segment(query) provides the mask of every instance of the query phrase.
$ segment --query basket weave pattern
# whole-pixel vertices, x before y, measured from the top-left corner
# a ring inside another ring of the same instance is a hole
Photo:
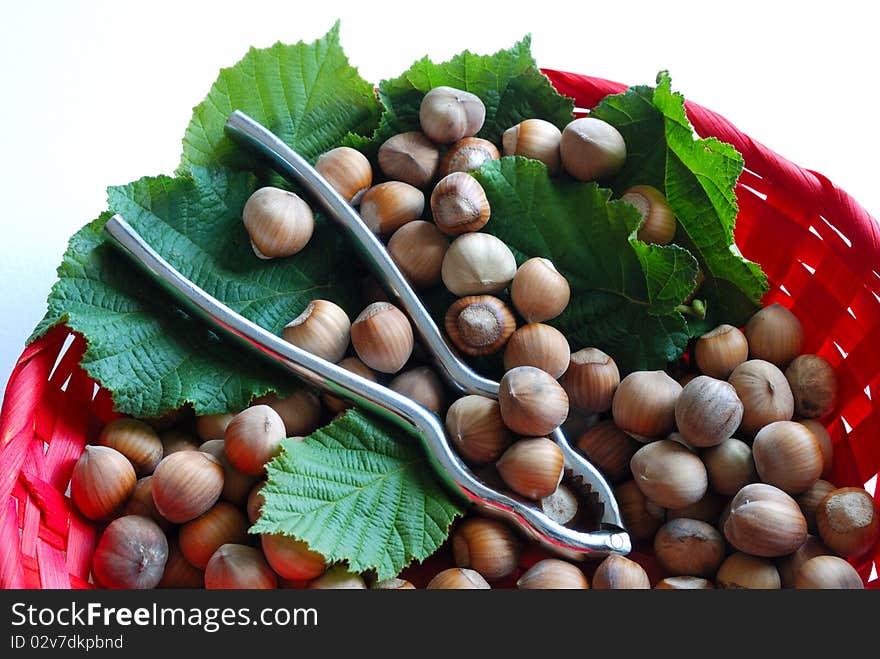
[[[687,104],[688,115],[699,136],[714,136],[733,145],[744,157],[746,168],[736,189],[740,208],[735,239],[745,257],[761,263],[772,285],[764,303],[779,302],[793,310],[805,327],[805,351],[820,354],[833,364],[840,380],[839,405],[827,423],[834,444],[834,467],[830,480],[839,486],[861,486],[880,471],[880,344],[880,226],[862,207],[820,174],[797,166],[746,136],[724,118],[691,102]],[[86,342],[60,326],[29,346],[22,354],[10,378],[0,414],[0,588],[88,588],[91,558],[99,529],[79,514],[66,495],[71,472],[86,443],[95,439],[102,425],[115,417],[108,392],[98,388],[79,366]],[[577,74],[545,70],[556,88],[584,108],[592,108],[607,94],[625,91],[625,85]],[[880,559],[880,546],[855,563],[864,581],[868,580],[873,562]],[[879,579],[868,585],[877,588]]]

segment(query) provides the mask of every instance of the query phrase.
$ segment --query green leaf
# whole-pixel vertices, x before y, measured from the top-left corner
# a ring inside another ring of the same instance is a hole
[[[534,256],[547,257],[568,280],[572,291],[570,303],[564,314],[551,323],[568,337],[573,349],[594,346],[612,354],[623,371],[663,367],[682,353],[688,338],[684,318],[676,309],[693,290],[696,274],[696,262],[686,249],[676,246],[646,245],[633,237],[640,219],[637,211],[629,204],[610,200],[611,192],[593,183],[587,184],[549,177],[545,166],[539,162],[518,157],[485,163],[475,175],[485,190],[492,209],[492,218],[483,230],[497,236],[510,246],[519,263]]]
[[[379,86],[379,96],[385,108],[379,128],[374,137],[374,149],[395,133],[419,130],[419,106],[424,95],[431,89],[438,86],[450,86],[470,92],[480,97],[486,107],[485,123],[478,136],[499,144],[504,131],[525,119],[538,118],[548,120],[561,128],[572,119],[573,103],[571,99],[560,95],[537,67],[530,51],[530,37],[526,37],[509,49],[502,50],[492,55],[478,55],[465,51],[447,62],[435,64],[426,57],[416,62],[398,78],[382,81]]]
[[[591,115],[609,122],[621,132],[627,144],[627,163],[611,184],[618,195],[634,184],[648,184],[663,190],[680,224],[674,242],[689,249],[696,257],[706,277],[697,295],[706,302],[707,316],[704,322],[692,323],[695,330],[726,323],[740,326],[759,307],[761,298],[768,289],[766,277],[759,265],[743,258],[734,244],[734,228],[738,210],[735,195],[735,185],[743,166],[742,157],[734,148],[713,138],[697,139],[685,112],[683,96],[671,91],[671,79],[666,73],[660,73],[656,89],[635,86],[622,94],[607,97],[593,111]]]
[[[376,569],[379,579],[393,577],[414,560],[423,560],[439,548],[446,538],[450,524],[463,510],[436,482],[421,446],[410,436],[351,410],[328,426],[317,431],[303,441],[290,439],[283,442],[283,453],[268,465],[268,480],[262,491],[265,501],[260,517],[252,531],[259,533],[285,533],[306,542],[330,562],[346,560],[354,572]]]
[[[73,236],[49,298],[47,315],[34,336],[63,321],[86,337],[89,346],[81,363],[89,375],[112,392],[116,410],[141,417],[157,416],[191,402],[198,415],[243,409],[253,397],[271,391],[290,392],[295,382],[274,368],[253,358],[236,344],[228,344],[177,308],[177,304],[105,240],[101,230],[110,214],[106,214]],[[319,220],[307,249],[290,258],[262,261],[254,255],[241,220],[242,207],[257,183],[251,174],[192,166],[192,177],[171,178],[160,176],[109,189],[110,207],[123,216],[157,252],[196,284],[254,322],[276,334],[314,298],[334,299],[351,313],[357,311],[356,259],[342,257],[350,249],[343,237]]]
[[[371,84],[362,79],[349,62],[339,43],[339,25],[338,21],[324,37],[310,44],[300,42],[294,45],[276,44],[266,49],[250,49],[243,59],[232,67],[221,70],[206,99],[196,107],[183,141],[183,156],[180,171],[185,172],[192,166],[209,166],[222,164],[239,169],[255,169],[259,166],[251,156],[237,147],[224,133],[225,121],[234,110],[241,110],[265,126],[312,163],[324,152],[339,145],[348,133],[372,134],[378,123],[380,107]]]

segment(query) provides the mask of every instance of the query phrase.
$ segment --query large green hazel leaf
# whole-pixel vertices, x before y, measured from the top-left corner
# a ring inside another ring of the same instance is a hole
[[[427,458],[419,444],[399,431],[351,410],[342,417],[303,440],[291,439],[283,441],[283,453],[268,464],[268,481],[261,491],[265,499],[260,516],[252,531],[258,533],[283,533],[307,542],[311,549],[323,555],[328,562],[347,561],[353,571],[375,570],[379,579],[394,577],[411,562],[425,559],[441,546],[455,517],[463,513],[460,503],[451,499],[434,478]]]
[[[183,156],[180,171],[185,172],[192,166],[209,166],[221,164],[238,169],[254,169],[258,164],[251,155],[239,149],[224,133],[225,121],[234,110],[241,110],[265,126],[313,164],[320,154],[339,145],[347,133],[371,135],[378,123],[380,108],[372,85],[360,77],[356,69],[351,66],[339,42],[339,26],[337,22],[324,37],[308,44],[301,42],[291,45],[279,43],[264,49],[252,49],[234,66],[221,70],[206,99],[195,108],[183,141]]]
[[[678,221],[675,243],[685,247],[696,257],[706,279],[696,295],[706,303],[707,318],[693,326],[704,330],[723,323],[741,326],[758,307],[768,288],[766,276],[759,265],[744,258],[734,244],[734,232],[737,213],[735,186],[743,167],[742,156],[731,146],[713,138],[696,139],[684,107],[684,98],[671,90],[671,78],[664,72],[659,75],[657,88],[633,87],[622,94],[606,97],[591,114],[614,125],[622,134],[627,144],[627,160],[623,169],[610,183],[616,194],[621,194],[631,185],[648,184],[663,190]]]
[[[88,347],[81,363],[88,374],[111,392],[117,411],[141,417],[156,416],[190,403],[199,415],[244,409],[252,398],[270,391],[289,392],[297,381],[209,331],[203,322],[190,318],[172,299],[105,240],[102,230],[108,213],[73,235],[48,301],[48,314],[34,333],[34,338],[61,321],[86,336]],[[315,298],[330,299],[342,305],[350,314],[357,313],[357,260],[343,257],[349,248],[343,237],[319,217],[314,234],[306,249],[291,257],[267,261],[256,258],[241,220],[243,206],[257,184],[252,174],[193,166],[191,177],[153,177],[109,189],[110,208],[122,215],[149,244],[185,276],[236,311],[275,334]]]
[[[687,250],[674,245],[662,246],[648,245],[634,238],[641,217],[632,205],[610,199],[612,192],[593,183],[582,183],[562,178],[550,178],[543,163],[519,157],[488,162],[474,174],[485,190],[492,209],[492,217],[483,230],[502,239],[512,250],[519,264],[531,257],[549,258],[571,286],[571,301],[562,316],[550,322],[566,335],[574,351],[591,345],[611,354],[623,371],[660,368],[681,355],[687,342],[686,324],[678,308],[695,287],[696,262]]]

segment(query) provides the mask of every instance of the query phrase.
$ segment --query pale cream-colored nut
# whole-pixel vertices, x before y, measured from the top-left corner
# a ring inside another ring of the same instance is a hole
[[[572,523],[577,517],[580,507],[580,503],[578,497],[572,489],[561,483],[560,483],[554,492],[540,500],[538,504],[541,510],[551,519],[559,524],[566,525]]]
[[[590,116],[572,120],[563,130],[560,145],[560,153],[562,165],[566,172],[580,181],[589,181],[608,178],[614,175],[623,167],[627,153],[625,141],[617,129],[602,120]]]
[[[447,86],[438,86],[427,92],[420,103],[419,118],[421,129],[429,139],[438,144],[450,144],[463,138],[476,135],[482,127],[485,119],[486,109],[481,99],[473,93]]]
[[[510,249],[504,242],[489,234],[481,233],[470,233],[458,237],[452,243],[444,256],[441,266],[441,277],[444,284],[449,291],[458,296],[489,294],[500,292],[510,284],[516,272],[516,261]]]
[[[251,195],[244,206],[243,215],[244,226],[250,237],[254,252],[261,259],[277,258],[290,256],[302,250],[310,240],[314,229],[314,218],[310,207],[297,194],[272,187],[265,187],[259,189]]]
[[[686,576],[674,576],[664,578],[655,585],[654,589],[670,589],[679,590],[702,589],[714,589],[713,584],[706,579],[698,577]]]

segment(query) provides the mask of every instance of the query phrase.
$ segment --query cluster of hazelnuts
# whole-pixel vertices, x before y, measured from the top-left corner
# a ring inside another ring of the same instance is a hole
[[[497,400],[471,395],[453,400],[417,345],[408,319],[373,283],[364,286],[366,308],[353,320],[333,301],[315,299],[281,331],[285,340],[366,378],[383,383],[444,418],[451,445],[486,482],[533,500],[557,523],[577,526],[587,513],[576,491],[563,481],[563,453],[548,437],[561,424],[582,452],[612,481],[627,529],[637,543],[651,542],[666,577],[655,587],[861,587],[861,578],[844,558],[865,553],[878,539],[880,516],[870,495],[858,488],[837,488],[826,480],[832,461],[831,439],[819,419],[833,411],[837,385],[832,367],[818,355],[800,355],[804,333],[796,316],[778,304],[760,310],[742,330],[724,324],[695,341],[692,361],[698,370],[677,381],[662,371],[631,373],[622,379],[613,358],[594,347],[572,351],[565,336],[548,324],[569,304],[569,284],[548,259],[532,258],[519,265],[503,241],[480,231],[492,214],[484,192],[470,172],[501,155],[496,145],[477,137],[486,113],[479,97],[443,86],[425,95],[420,112],[421,131],[391,136],[377,152],[383,181],[374,185],[371,163],[358,151],[344,147],[322,154],[315,166],[386,243],[393,260],[418,291],[441,284],[459,298],[447,311],[444,326],[449,339],[463,355],[502,353],[505,370]],[[302,389],[285,399],[264,396],[239,413],[176,420],[177,429],[163,430],[130,418],[111,422],[78,461],[71,482],[71,497],[86,518],[109,522],[94,553],[94,578],[106,587],[313,588],[365,588],[370,580],[327,561],[301,541],[281,535],[248,536],[247,529],[260,515],[265,464],[279,453],[282,438],[305,436],[348,407],[342,400]],[[562,131],[544,120],[528,119],[504,132],[502,152],[543,161],[551,173],[587,180],[608,178],[624,164],[626,146],[616,129],[596,118],[574,120]],[[437,574],[428,588],[484,588],[517,572],[522,542],[508,526],[496,520],[470,516],[455,528],[450,544],[456,567]],[[306,247],[314,228],[311,210],[298,195],[264,187],[249,198],[242,216],[256,254],[261,258],[287,257]],[[591,576],[573,563],[549,557],[518,576],[519,588],[616,588],[651,587],[643,567],[617,555],[602,562]],[[667,243],[674,237],[676,221],[660,191],[639,185],[623,195],[643,216],[637,236],[646,242]],[[371,581],[376,588],[413,588],[406,580]],[[422,220],[428,187],[432,221]]]

